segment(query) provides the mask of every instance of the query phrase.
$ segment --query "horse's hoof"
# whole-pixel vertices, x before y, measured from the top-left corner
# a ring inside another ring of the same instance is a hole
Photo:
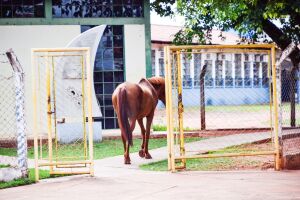
[[[131,161],[130,160],[126,160],[125,159],[124,164],[129,165],[131,164]]]
[[[152,159],[152,156],[148,153],[145,154],[145,159]]]
[[[139,156],[142,158],[146,157],[145,156],[145,154],[143,150],[140,150],[139,152]]]

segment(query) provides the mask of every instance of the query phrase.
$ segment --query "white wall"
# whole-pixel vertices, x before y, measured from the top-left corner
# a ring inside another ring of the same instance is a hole
[[[47,25],[31,26],[0,26],[0,53],[4,52],[8,49],[12,47],[25,71],[25,95],[26,117],[28,133],[31,137],[32,129],[32,113],[33,107],[32,103],[31,66],[31,48],[52,48],[64,47],[75,37],[81,33],[79,25]],[[124,25],[124,42],[125,54],[126,80],[128,81],[137,83],[141,78],[146,76],[145,42],[145,32],[144,25]],[[0,75],[12,73],[9,65],[5,66],[6,70],[4,71],[4,64],[0,64]],[[5,92],[8,88],[0,88],[0,93]]]
[[[20,62],[24,69],[25,73],[25,95],[26,117],[28,131],[30,136],[32,128],[32,107],[31,70],[31,48],[41,48],[62,47],[66,46],[70,41],[80,33],[80,25],[62,26],[54,26],[42,25],[40,26],[0,26],[0,52],[5,52],[7,49],[12,48],[16,54]]]
[[[124,36],[125,42],[124,40],[125,56],[125,65],[126,81],[137,83],[139,82],[139,81],[142,77],[146,77],[146,71],[145,38],[145,32],[144,25],[125,25],[124,28]]]

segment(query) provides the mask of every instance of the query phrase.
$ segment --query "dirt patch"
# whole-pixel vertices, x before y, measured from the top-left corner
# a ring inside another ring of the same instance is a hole
[[[205,158],[193,160],[187,160],[187,170],[208,171],[222,171],[245,170],[274,170],[274,155],[265,155],[263,156],[256,156],[234,157],[210,158]],[[264,151],[272,148],[272,143],[262,143],[260,144],[248,144],[231,147],[212,152],[212,154],[233,153],[231,152],[240,153],[253,152]]]

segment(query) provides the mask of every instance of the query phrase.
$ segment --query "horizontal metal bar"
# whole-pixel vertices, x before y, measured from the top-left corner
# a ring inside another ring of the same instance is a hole
[[[56,165],[55,168],[86,168],[87,166],[87,164],[82,164],[78,165]]]
[[[69,165],[84,164],[90,164],[93,162],[89,161],[68,161],[64,162],[58,162],[44,163],[40,163],[37,165],[41,167],[44,166],[49,166],[64,165]]]
[[[77,48],[72,47],[70,48],[33,48],[31,49],[33,53],[34,52],[46,52],[44,53],[49,52],[67,52],[82,51],[87,51],[91,48],[85,47],[75,47]]]
[[[37,57],[81,57],[86,55],[83,54],[61,54],[57,55],[37,55]]]
[[[245,45],[191,45],[173,46],[168,46],[171,51],[181,50],[186,49],[208,49],[225,48],[261,48],[270,49],[276,46],[273,44],[247,44]]]
[[[53,175],[72,175],[85,174],[89,174],[92,172],[88,171],[80,171],[74,172],[76,171],[71,172],[65,171],[53,171],[48,174]]]
[[[215,154],[203,154],[199,155],[185,156],[181,156],[175,157],[175,160],[188,159],[206,158],[212,158],[229,157],[247,156],[251,156],[268,155],[276,155],[276,151],[261,151],[261,152],[243,153],[233,153]]]

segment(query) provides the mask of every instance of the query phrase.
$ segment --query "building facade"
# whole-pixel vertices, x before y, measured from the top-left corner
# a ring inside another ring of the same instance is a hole
[[[186,106],[199,106],[200,92],[199,93],[200,83],[200,75],[203,65],[207,65],[204,84],[205,86],[205,99],[207,105],[232,105],[255,104],[265,104],[269,103],[270,92],[269,81],[270,75],[268,63],[269,56],[266,54],[252,52],[236,53],[219,53],[211,52],[209,49],[200,53],[188,54],[180,54],[181,58],[183,89],[183,101]],[[173,26],[152,25],[151,28],[152,47],[151,51],[152,69],[152,76],[164,76],[164,46],[171,45],[175,34],[181,29],[181,27]],[[212,44],[237,44],[240,38],[236,35],[232,33],[223,33],[225,40],[219,39],[220,31],[212,30]],[[287,91],[289,87],[289,81],[285,75],[283,82],[283,101],[289,101],[289,94]],[[285,62],[283,66],[283,73],[290,70],[291,62]]]
[[[117,128],[118,126],[116,116],[113,110],[111,99],[111,94],[118,84],[125,81],[138,82],[141,77],[151,76],[151,53],[150,18],[150,11],[149,0],[35,0],[23,1],[1,0],[0,5],[0,51],[3,52],[10,48],[14,50],[25,70],[25,95],[27,119],[31,131],[31,121],[30,117],[32,113],[31,73],[30,58],[31,48],[54,48],[65,47],[70,41],[81,33],[95,26],[104,24],[108,25],[103,36],[98,48],[96,59],[94,65],[94,80],[95,92],[102,112],[103,118],[94,120],[101,120],[104,129]]]

